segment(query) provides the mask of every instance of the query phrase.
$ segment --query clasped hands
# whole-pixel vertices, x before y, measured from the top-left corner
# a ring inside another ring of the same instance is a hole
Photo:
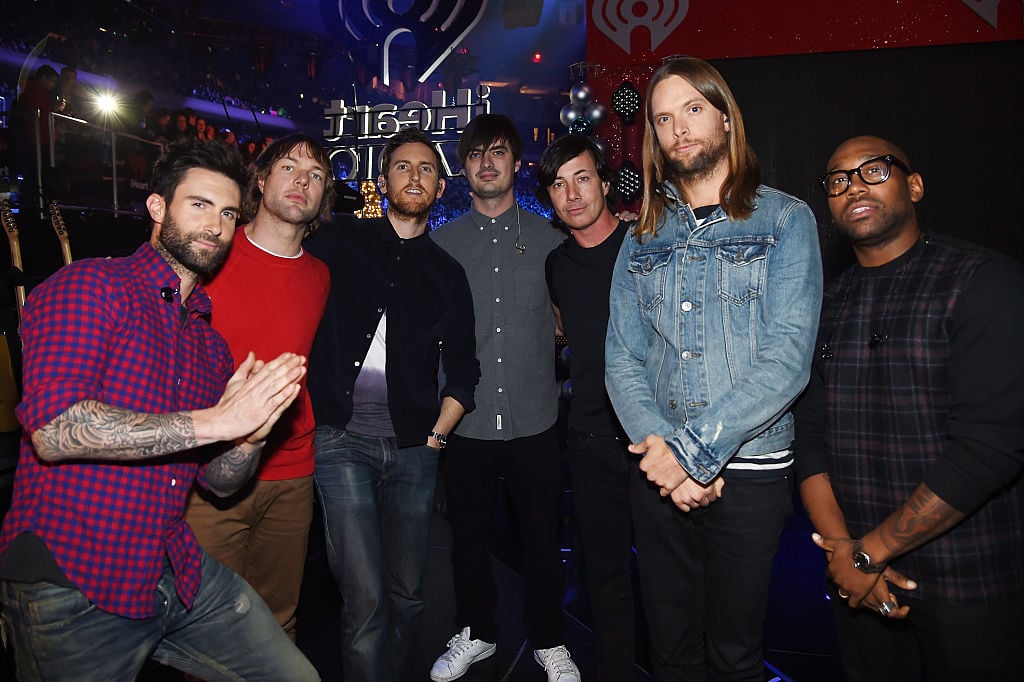
[[[855,567],[853,560],[853,547],[855,540],[851,538],[825,538],[817,533],[812,533],[812,541],[825,551],[827,563],[826,574],[836,586],[839,596],[846,600],[851,608],[863,608],[873,611],[883,617],[898,619],[906,618],[911,607],[904,605],[900,606],[896,596],[889,591],[889,583],[907,590],[917,589],[918,584],[890,566],[886,566],[883,572],[875,574],[865,573]],[[887,603],[894,608],[882,607]]]
[[[265,440],[273,426],[298,395],[300,390],[300,380],[306,374],[305,357],[292,353],[285,353],[267,362],[256,359],[251,351],[227,383],[223,395],[215,408],[219,413],[217,422],[224,431],[219,440],[229,441],[240,440],[251,445],[258,444]]]
[[[689,476],[676,459],[662,436],[648,435],[643,441],[628,445],[629,451],[642,456],[639,467],[646,475],[647,479],[659,487],[661,496],[670,496],[674,504],[685,513],[697,507],[704,507],[721,497],[725,481],[720,475],[708,485],[701,484]]]

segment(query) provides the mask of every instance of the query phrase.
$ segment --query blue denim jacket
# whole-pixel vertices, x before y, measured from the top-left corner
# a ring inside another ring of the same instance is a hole
[[[759,186],[755,209],[747,220],[732,222],[719,206],[699,227],[690,207],[679,200],[674,187],[666,185],[667,204],[658,233],[641,244],[632,235],[623,242],[614,270],[610,298],[610,317],[606,345],[606,384],[613,405],[631,441],[638,442],[651,434],[663,436],[682,467],[698,482],[709,483],[734,455],[745,457],[785,450],[794,438],[793,418],[788,409],[808,381],[821,301],[822,273],[815,218],[804,202],[769,187]]]

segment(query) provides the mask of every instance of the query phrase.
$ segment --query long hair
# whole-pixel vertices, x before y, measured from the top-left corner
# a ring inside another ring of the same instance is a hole
[[[742,115],[729,87],[719,72],[707,62],[693,57],[678,57],[665,62],[652,76],[647,86],[645,123],[642,154],[643,172],[645,181],[643,200],[638,221],[632,235],[638,239],[656,234],[664,211],[666,199],[661,190],[662,183],[678,179],[660,147],[654,127],[651,103],[655,87],[669,76],[678,76],[684,79],[712,105],[728,117],[730,128],[727,132],[728,148],[728,173],[720,190],[720,201],[723,209],[732,220],[746,219],[752,213],[757,190],[761,177],[756,155],[747,143]]]
[[[269,144],[255,160],[253,173],[247,188],[243,202],[243,211],[248,221],[254,219],[262,200],[263,194],[259,187],[259,182],[267,179],[275,163],[295,150],[307,153],[324,171],[324,189],[317,215],[305,227],[304,236],[308,237],[317,229],[322,222],[330,220],[335,198],[334,176],[331,161],[324,147],[313,137],[303,133],[295,133],[280,138]]]

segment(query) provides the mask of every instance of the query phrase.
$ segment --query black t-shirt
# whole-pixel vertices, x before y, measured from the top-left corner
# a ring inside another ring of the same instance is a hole
[[[604,356],[609,310],[608,302],[613,268],[622,243],[628,230],[628,224],[621,220],[616,229],[602,243],[590,248],[581,247],[571,236],[549,254],[546,261],[546,277],[552,303],[560,309],[564,333],[568,339],[570,360],[570,374],[573,384],[573,397],[569,413],[569,426],[580,431],[610,436],[624,436],[607,395],[604,379],[605,365]]]

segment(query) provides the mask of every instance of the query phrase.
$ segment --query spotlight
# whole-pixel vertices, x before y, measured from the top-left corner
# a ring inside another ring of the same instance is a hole
[[[110,116],[117,113],[119,105],[117,97],[111,93],[101,93],[96,96],[95,103],[96,110],[102,115]]]

